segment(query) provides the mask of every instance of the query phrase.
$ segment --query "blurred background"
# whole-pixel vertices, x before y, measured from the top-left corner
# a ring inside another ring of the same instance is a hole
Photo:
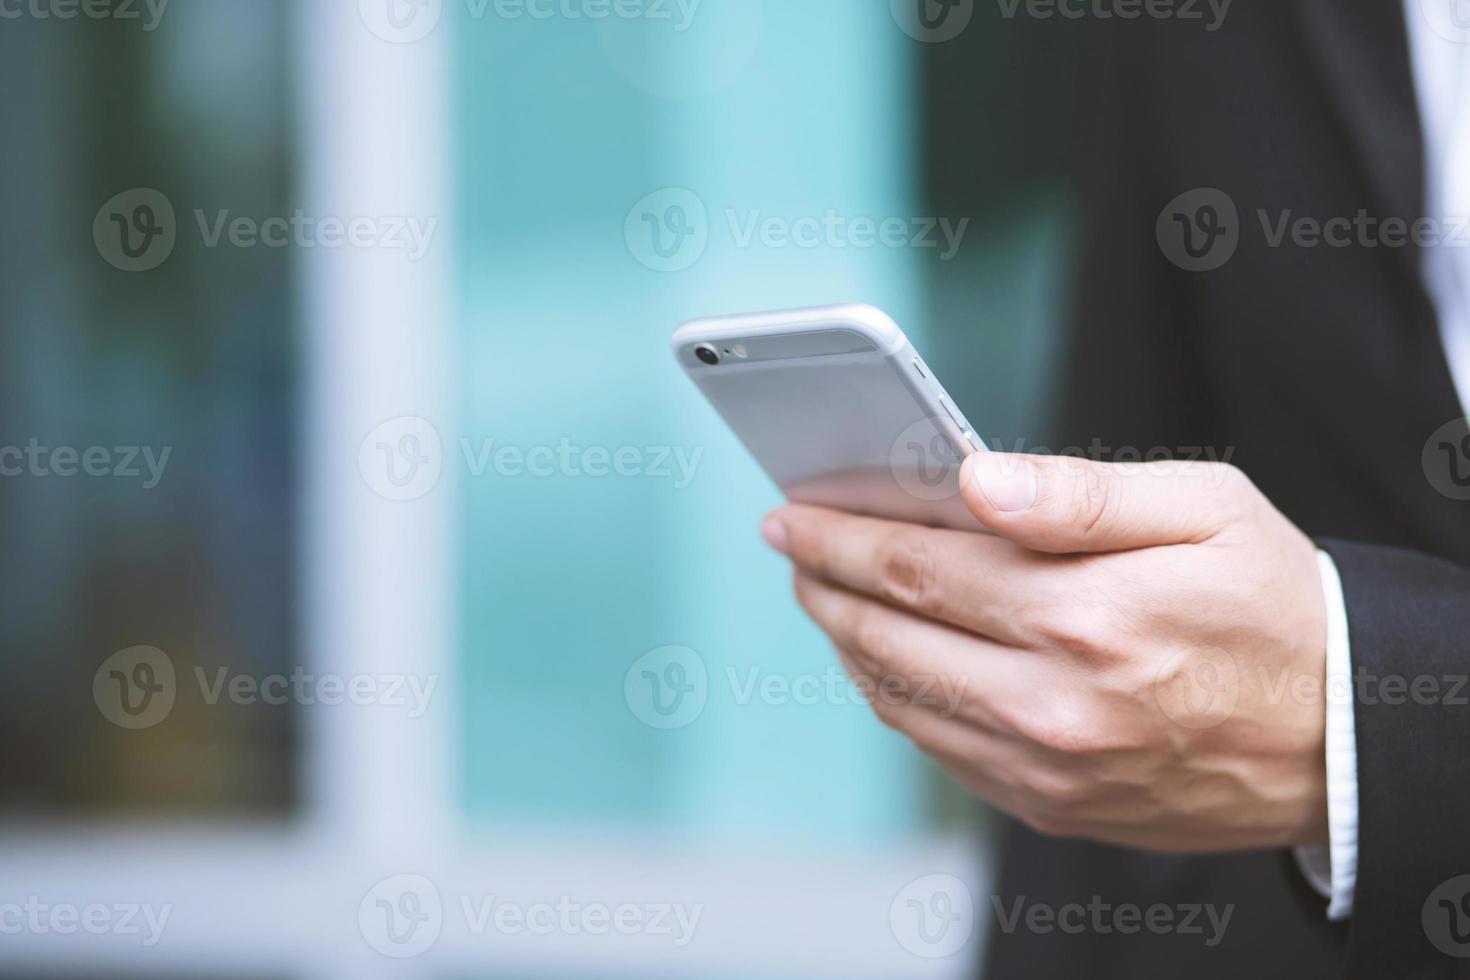
[[[757,524],[779,495],[674,364],[666,340],[681,320],[714,313],[856,301],[880,305],[904,326],[985,438],[1010,446],[1040,430],[1065,298],[1082,45],[1072,22],[1007,16],[1008,4],[741,0],[27,0],[0,7],[3,229],[0,233],[0,638],[0,977],[947,977],[973,974],[990,916],[985,813],[853,697],[825,640],[794,605],[786,564],[762,545]]]

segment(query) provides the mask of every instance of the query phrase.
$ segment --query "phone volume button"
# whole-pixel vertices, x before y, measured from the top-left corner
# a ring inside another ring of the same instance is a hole
[[[946,396],[940,396],[940,403],[955,424],[962,430],[969,430],[970,427],[966,419]]]

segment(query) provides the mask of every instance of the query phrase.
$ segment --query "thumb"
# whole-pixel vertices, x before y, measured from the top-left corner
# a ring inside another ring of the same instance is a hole
[[[1244,512],[1257,491],[1236,468],[1223,464],[1199,462],[1104,463],[1066,456],[1036,456],[981,451],[969,456],[962,465],[960,485],[964,501],[979,521],[994,533],[1032,550],[1055,553],[1118,551],[1170,544],[1197,543],[1211,537]]]

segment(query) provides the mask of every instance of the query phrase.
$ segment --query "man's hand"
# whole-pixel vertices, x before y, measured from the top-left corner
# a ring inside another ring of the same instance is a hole
[[[964,692],[958,710],[933,698],[875,699],[874,710],[973,790],[1042,832],[1162,851],[1199,852],[1313,844],[1327,841],[1324,747],[1325,612],[1314,546],[1238,470],[1218,464],[1099,464],[1076,459],[980,453],[966,459],[960,483],[968,507],[995,536],[924,528],[792,504],[767,517],[767,540],[795,562],[798,600],[833,640],[849,672],[876,681],[902,677],[909,692],[941,678]]]

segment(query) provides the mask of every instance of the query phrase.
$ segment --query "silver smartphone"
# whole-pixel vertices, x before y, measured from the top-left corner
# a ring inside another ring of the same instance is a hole
[[[703,318],[683,324],[671,342],[676,359],[789,500],[914,523],[979,531],[980,527],[959,497],[958,472],[964,456],[987,449],[896,323],[882,311],[864,304]]]

